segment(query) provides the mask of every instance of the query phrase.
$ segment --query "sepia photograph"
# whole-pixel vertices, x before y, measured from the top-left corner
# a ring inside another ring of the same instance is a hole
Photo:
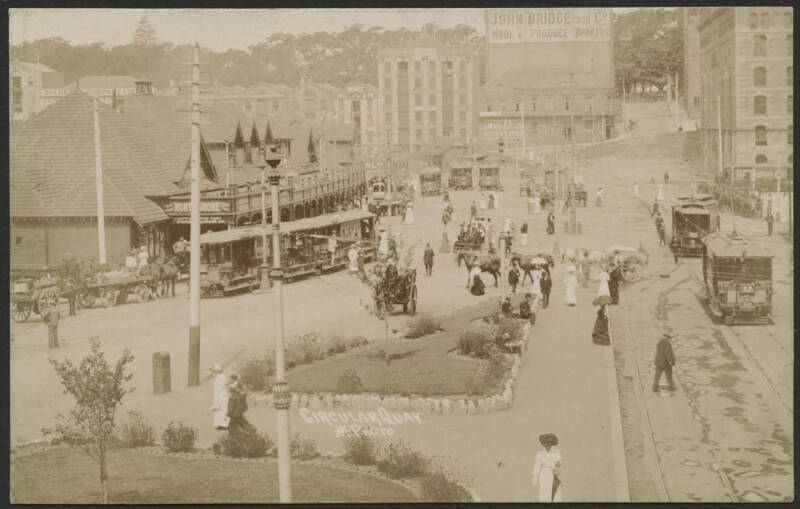
[[[573,7],[474,8],[204,9],[8,8],[9,466],[10,504],[544,503],[785,503],[794,502],[793,7],[781,5],[684,7]]]

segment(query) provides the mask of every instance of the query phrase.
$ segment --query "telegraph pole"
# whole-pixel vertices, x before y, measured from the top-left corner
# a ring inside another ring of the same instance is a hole
[[[106,248],[104,218],[104,202],[102,161],[99,116],[99,106],[98,99],[94,97],[93,106],[94,141],[95,151],[96,187],[97,212],[98,234],[99,260],[99,264],[106,264]]]
[[[522,142],[522,150],[523,156],[527,161],[526,150],[526,129],[524,109],[524,96],[520,100],[521,125],[522,134],[521,138]]]
[[[195,43],[193,51],[192,81],[191,144],[191,186],[190,231],[190,297],[189,330],[189,358],[188,381],[189,386],[199,385],[200,331],[200,181],[200,108],[199,103],[200,97],[199,44]]]

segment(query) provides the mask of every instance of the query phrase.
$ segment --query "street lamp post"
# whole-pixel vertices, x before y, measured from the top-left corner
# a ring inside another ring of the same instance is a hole
[[[268,261],[267,235],[266,200],[267,187],[266,180],[266,174],[267,162],[265,148],[260,148],[262,176],[261,174],[261,204],[262,244],[262,263],[260,267],[260,291],[263,292],[269,291],[271,283],[269,277],[270,267]]]
[[[291,503],[291,466],[289,442],[289,409],[291,401],[291,396],[288,385],[285,380],[284,331],[283,320],[283,295],[282,291],[283,273],[280,260],[280,230],[279,193],[278,189],[280,177],[278,173],[274,171],[268,176],[271,190],[272,221],[273,231],[273,267],[269,277],[275,282],[275,339],[276,378],[273,388],[273,405],[276,410],[279,489],[279,499],[281,503]],[[277,167],[281,160],[274,146],[270,153],[266,153],[265,161],[273,170]],[[263,248],[266,254],[266,243]]]

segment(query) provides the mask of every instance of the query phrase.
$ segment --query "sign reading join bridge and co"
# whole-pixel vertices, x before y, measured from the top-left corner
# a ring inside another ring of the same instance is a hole
[[[489,44],[506,43],[565,42],[605,42],[610,40],[610,10],[603,8],[565,8],[561,9],[496,9],[488,11],[486,17],[488,40]]]

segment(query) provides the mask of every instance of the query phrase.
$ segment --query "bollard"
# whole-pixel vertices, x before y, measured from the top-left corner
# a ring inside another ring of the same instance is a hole
[[[170,363],[170,357],[168,352],[158,352],[153,354],[152,360],[153,366],[153,388],[154,394],[159,394],[171,392]]]

